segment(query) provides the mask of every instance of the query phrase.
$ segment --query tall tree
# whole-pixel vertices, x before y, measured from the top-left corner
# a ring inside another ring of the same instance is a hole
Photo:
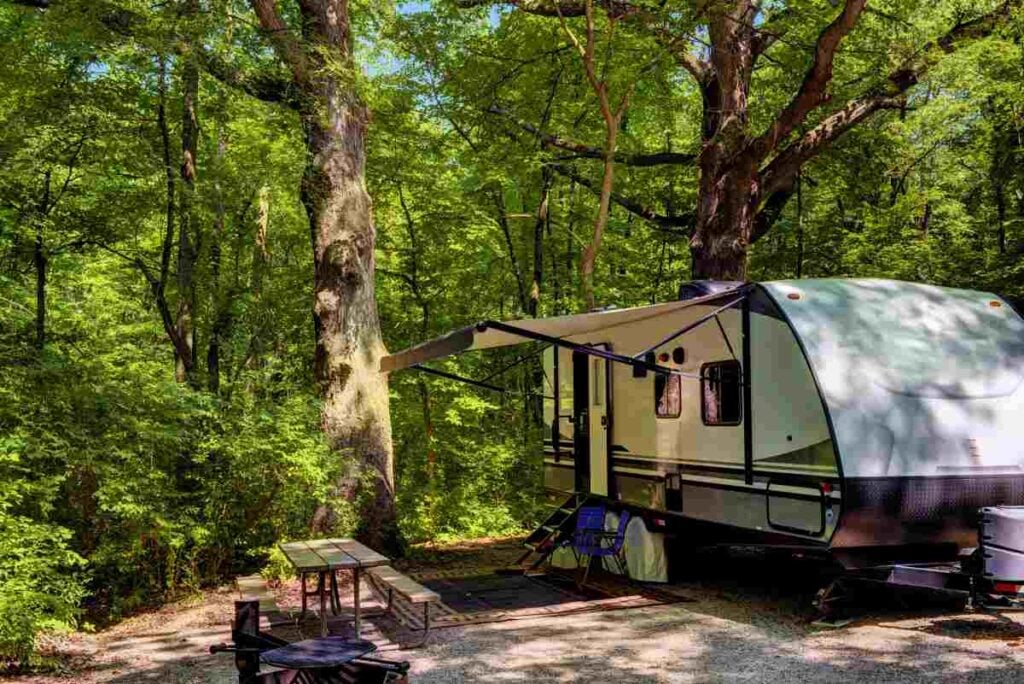
[[[585,38],[581,41],[566,21],[564,15],[558,12],[562,28],[581,57],[586,78],[598,100],[599,109],[605,126],[605,138],[601,156],[603,168],[599,194],[599,204],[591,239],[583,248],[580,259],[580,278],[583,297],[587,311],[593,309],[596,305],[594,292],[593,277],[596,260],[607,225],[614,182],[615,157],[618,135],[630,98],[630,89],[625,91],[614,106],[610,98],[608,81],[600,75],[595,55],[597,44],[593,0],[584,0]],[[614,30],[614,23],[610,23],[610,32]]]
[[[984,37],[1004,23],[1021,1],[1007,0],[989,11],[959,18],[949,30],[903,59],[884,79],[861,78],[871,85],[836,102],[830,90],[835,60],[842,44],[866,12],[867,0],[847,0],[818,34],[799,85],[766,125],[758,126],[751,113],[753,73],[773,45],[786,43],[794,12],[789,3],[770,5],[752,0],[695,0],[662,3],[657,7],[628,0],[594,0],[608,16],[658,44],[690,75],[702,97],[702,135],[695,154],[664,157],[649,154],[617,155],[622,163],[638,166],[672,164],[698,167],[698,191],[690,242],[694,278],[745,279],[748,248],[770,230],[795,190],[797,176],[802,166],[851,129],[882,110],[905,107],[904,96],[935,62],[935,52],[953,52],[962,40]],[[460,8],[507,5],[525,13],[547,17],[585,17],[591,0],[454,0]],[[550,144],[596,159],[605,159],[604,150],[554,135]],[[646,219],[665,222],[639,207],[620,203]]]
[[[175,378],[180,382],[188,381],[194,384],[197,364],[195,330],[196,289],[195,278],[196,263],[201,239],[194,209],[198,168],[199,120],[198,116],[200,75],[192,44],[194,40],[191,24],[199,10],[198,0],[185,0],[182,12],[188,25],[189,39],[185,41],[180,59],[182,100],[181,139],[181,159],[180,174],[182,185],[178,210],[179,214],[177,273],[179,299],[175,325],[176,335],[184,348],[176,356]]]
[[[375,547],[393,549],[397,543],[394,504],[393,457],[386,377],[377,370],[384,351],[375,298],[375,255],[376,231],[365,181],[366,139],[369,111],[358,90],[359,68],[354,56],[354,36],[349,0],[300,0],[283,13],[274,0],[249,0],[264,37],[288,73],[285,79],[275,70],[247,71],[211,52],[204,55],[205,66],[214,76],[263,100],[284,103],[299,113],[308,157],[299,192],[310,223],[314,265],[314,325],[316,334],[315,373],[324,399],[323,428],[332,445],[351,463],[340,492],[361,504],[361,535]]]

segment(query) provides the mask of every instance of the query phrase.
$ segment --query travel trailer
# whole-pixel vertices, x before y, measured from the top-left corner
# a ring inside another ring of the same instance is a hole
[[[548,427],[544,461],[545,484],[551,491],[607,500],[611,506],[627,507],[657,528],[709,543],[770,545],[829,554],[850,569],[897,562],[953,561],[963,549],[978,547],[978,518],[981,507],[1024,505],[1024,320],[1009,302],[993,294],[887,280],[820,279],[751,283],[697,282],[684,285],[680,300],[651,306],[511,322],[486,321],[382,359],[381,371],[391,372],[466,351],[527,343],[544,344],[544,412]],[[1024,554],[1015,548],[1010,563],[1024,579]]]

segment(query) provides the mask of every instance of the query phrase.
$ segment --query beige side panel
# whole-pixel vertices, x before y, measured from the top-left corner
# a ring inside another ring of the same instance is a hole
[[[700,384],[697,378],[703,364],[732,358],[716,324],[711,321],[657,350],[670,353],[675,347],[683,347],[686,358],[683,364],[665,363],[683,371],[692,377],[683,377],[681,388],[682,409],[679,418],[656,418],[654,407],[654,377],[649,373],[645,378],[634,378],[631,368],[617,363],[611,364],[613,376],[613,443],[625,447],[631,453],[673,460],[701,460],[724,463],[743,463],[743,434],[741,426],[704,426],[701,417]],[[600,334],[573,340],[585,343],[609,342],[616,353],[630,355],[638,353],[714,309],[707,306],[697,306],[678,313],[607,329]],[[736,354],[740,353],[740,317],[738,311],[726,311],[720,317]],[[566,393],[563,388],[562,398],[566,402]]]

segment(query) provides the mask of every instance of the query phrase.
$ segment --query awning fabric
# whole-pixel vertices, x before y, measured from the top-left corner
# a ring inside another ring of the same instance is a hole
[[[742,289],[737,287],[705,296],[685,300],[628,309],[614,309],[582,314],[536,319],[526,319],[507,321],[507,325],[556,338],[578,337],[591,332],[674,313],[693,306],[720,300]],[[508,346],[525,343],[532,340],[513,333],[489,328],[485,322],[456,330],[443,336],[382,358],[380,364],[380,372],[390,372],[403,369],[435,359],[467,351]]]

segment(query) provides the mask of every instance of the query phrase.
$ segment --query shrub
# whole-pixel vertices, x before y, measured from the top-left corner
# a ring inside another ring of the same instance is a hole
[[[15,509],[28,509],[39,499],[25,500],[43,494],[43,489],[24,476],[16,439],[0,440],[0,670],[31,662],[37,634],[44,630],[65,630],[75,627],[79,611],[79,605],[85,594],[82,571],[85,562],[80,556],[69,549],[71,530],[11,512]]]

